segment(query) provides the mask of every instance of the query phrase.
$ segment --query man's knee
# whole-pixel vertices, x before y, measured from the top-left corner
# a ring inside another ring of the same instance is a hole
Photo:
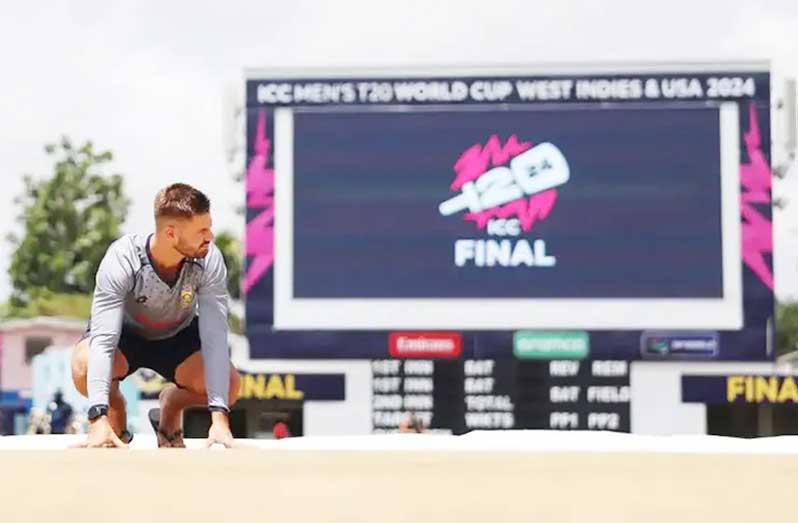
[[[229,402],[230,406],[234,405],[238,399],[240,388],[240,382],[241,380],[239,372],[231,365],[230,373],[229,396]]]
[[[120,389],[120,383],[118,379],[113,380],[109,396],[109,403],[111,408],[116,409],[122,409],[126,408],[126,402],[125,398]]]
[[[88,359],[89,339],[85,338],[78,343],[73,350],[71,365],[72,377],[75,387],[82,395],[87,396],[87,379]]]
[[[228,402],[230,406],[236,403],[239,394],[241,378],[239,372],[231,365],[229,377],[229,383]],[[207,391],[204,380],[204,374],[201,374],[193,380],[187,380],[189,383],[177,385],[197,394],[206,395]]]
[[[190,391],[197,394],[206,395],[207,391],[205,381],[204,363],[200,352],[196,352],[177,367],[175,374],[175,384],[179,387]],[[228,401],[230,405],[234,404],[238,398],[241,378],[239,373],[231,364],[229,375],[229,394]]]
[[[84,396],[88,396],[87,387],[88,361],[90,338],[84,338],[74,347],[71,364],[72,378],[77,390]],[[123,378],[127,375],[128,369],[128,364],[126,359],[122,353],[117,349],[114,354],[114,358],[112,366],[113,379],[118,380]]]

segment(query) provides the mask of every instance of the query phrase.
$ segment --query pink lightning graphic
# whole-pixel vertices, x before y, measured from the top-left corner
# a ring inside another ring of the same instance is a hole
[[[772,179],[772,173],[766,157],[761,147],[761,137],[755,105],[752,101],[749,106],[749,130],[743,135],[749,162],[740,166],[741,195],[742,239],[743,261],[769,289],[774,290],[774,278],[772,270],[765,257],[773,251],[772,222],[753,206],[757,203],[769,204]]]
[[[492,134],[485,144],[475,144],[471,146],[462,153],[454,165],[454,169],[457,174],[450,187],[453,191],[457,191],[467,182],[477,179],[491,167],[496,167],[506,164],[513,157],[531,148],[534,142],[519,142],[516,134],[511,136],[503,146],[497,134]],[[462,217],[466,220],[474,221],[479,229],[484,229],[492,218],[504,218],[517,217],[523,230],[528,232],[537,221],[547,217],[556,203],[558,193],[556,189],[550,189],[534,195],[520,198],[498,207],[487,209],[477,213],[467,213]]]
[[[248,165],[246,177],[247,209],[264,209],[246,224],[246,243],[245,247],[246,255],[252,257],[248,265],[243,284],[245,294],[259,281],[272,265],[274,260],[274,172],[269,163],[269,156],[271,149],[271,142],[266,136],[266,110],[259,110],[254,147],[255,154]]]

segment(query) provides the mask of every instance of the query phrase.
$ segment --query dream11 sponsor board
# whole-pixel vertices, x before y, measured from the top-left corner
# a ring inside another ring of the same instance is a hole
[[[256,357],[512,357],[518,331],[584,332],[590,339],[590,358],[765,359],[766,325],[772,313],[772,287],[769,164],[761,152],[769,147],[768,72],[728,73],[742,88],[721,90],[717,74],[596,75],[492,79],[473,77],[437,79],[413,95],[405,85],[422,79],[289,80],[273,82],[262,76],[247,82],[249,135],[247,273],[248,331]],[[701,303],[719,304],[703,313]]]

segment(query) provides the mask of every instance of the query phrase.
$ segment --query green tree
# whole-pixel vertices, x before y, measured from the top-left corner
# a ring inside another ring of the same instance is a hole
[[[241,297],[241,284],[243,275],[242,252],[242,244],[231,232],[224,231],[215,236],[215,243],[222,253],[228,271],[227,278],[227,285],[229,293],[232,299],[239,300]]]
[[[779,355],[798,350],[798,302],[779,303],[777,307],[776,332],[776,344],[777,354]]]
[[[40,310],[43,302],[52,301],[57,295],[68,295],[62,301],[70,304],[69,294],[88,294],[93,290],[96,271],[109,244],[120,235],[120,228],[126,216],[130,201],[123,195],[123,177],[117,174],[107,176],[102,174],[103,167],[113,159],[110,151],[97,152],[90,141],[76,148],[66,137],[60,143],[46,146],[45,151],[55,159],[52,176],[41,179],[24,176],[25,189],[23,195],[14,201],[23,209],[18,219],[24,226],[23,238],[9,237],[15,248],[9,273],[14,291],[10,303],[11,314],[33,309]]]
[[[56,316],[89,319],[92,299],[92,294],[64,293],[54,293],[44,288],[37,288],[32,290],[24,303],[18,302],[7,310],[6,314],[0,313],[0,318],[6,315],[11,317],[26,318],[41,316]]]
[[[240,300],[242,296],[241,286],[243,275],[242,246],[240,241],[231,233],[226,230],[216,235],[215,242],[222,253],[227,269],[227,287],[231,298],[235,300]],[[244,320],[231,310],[228,315],[228,324],[231,332],[238,334],[244,334]]]

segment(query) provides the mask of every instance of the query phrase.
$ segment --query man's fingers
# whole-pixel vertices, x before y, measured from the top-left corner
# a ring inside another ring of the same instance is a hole
[[[112,442],[114,447],[119,448],[128,448],[128,446],[126,443],[122,442],[120,438],[115,434],[112,437]]]
[[[235,443],[232,439],[226,439],[228,438],[219,439],[210,437],[205,441],[204,448],[209,449],[215,444],[220,444],[229,449],[234,447]]]
[[[128,448],[128,445],[121,441],[119,437],[113,434],[108,439],[99,443],[87,439],[82,442],[76,444],[70,445],[70,448]]]

